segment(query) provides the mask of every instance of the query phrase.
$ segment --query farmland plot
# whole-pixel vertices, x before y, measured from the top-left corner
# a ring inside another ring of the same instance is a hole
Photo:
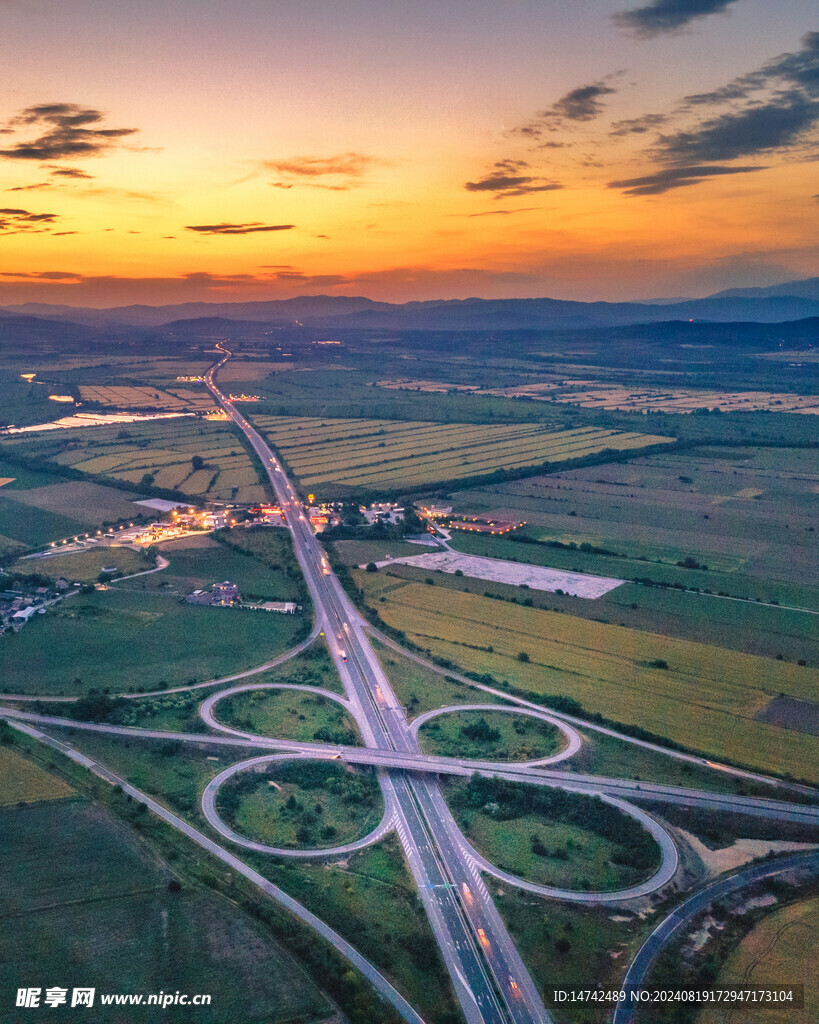
[[[258,416],[254,420],[306,487],[328,489],[382,486],[397,488],[427,484],[579,458],[609,449],[620,450],[638,449],[667,442],[672,438],[589,427],[553,433],[536,424],[479,425],[397,421]]]
[[[138,484],[147,476],[155,487],[180,490],[184,493],[219,500],[258,500],[264,496],[253,463],[228,422],[193,419],[171,421],[154,421],[136,424],[104,426],[92,429],[54,431],[47,437],[5,438],[2,445],[12,454],[46,464],[52,462],[88,473]],[[191,461],[198,456],[205,464],[196,470]]]
[[[489,673],[532,692],[573,697],[590,713],[598,712],[616,721],[637,725],[717,758],[727,758],[761,769],[816,780],[819,776],[819,738],[754,719],[780,694],[812,702],[819,684],[818,670],[733,651],[537,609],[507,604],[441,587],[398,581],[356,570],[355,577],[388,625],[404,631],[414,643],[471,671]]]

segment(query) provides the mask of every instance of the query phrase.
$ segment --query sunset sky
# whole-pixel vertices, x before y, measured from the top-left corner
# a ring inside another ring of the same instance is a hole
[[[707,294],[728,287],[776,283],[817,274],[819,35],[814,0],[408,0],[0,0],[4,66],[0,121],[0,304],[40,301],[85,305],[280,298],[300,294],[366,295],[384,300],[519,296],[613,300]]]

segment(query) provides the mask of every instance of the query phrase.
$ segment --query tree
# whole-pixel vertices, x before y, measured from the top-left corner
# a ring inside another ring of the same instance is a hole
[[[199,455],[194,455],[191,459],[191,464],[194,471],[201,470],[205,465],[203,457]]]
[[[370,573],[374,573],[378,571],[377,566],[374,561],[367,564],[365,571]]]

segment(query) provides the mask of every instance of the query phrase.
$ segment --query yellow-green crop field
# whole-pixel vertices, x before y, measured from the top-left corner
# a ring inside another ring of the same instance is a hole
[[[346,420],[299,417],[273,417],[261,415],[254,418],[256,424],[278,450],[305,487],[316,488],[332,484],[359,487],[384,486],[388,487],[419,486],[450,480],[580,458],[606,450],[633,450],[670,442],[672,438],[633,432],[621,432],[590,427],[554,432],[532,424],[477,425],[352,419]]]
[[[718,759],[725,758],[759,769],[816,781],[819,777],[819,738],[755,720],[755,716],[780,694],[811,701],[819,690],[819,670],[629,628],[600,623],[560,613],[506,603],[479,596],[357,571],[353,574],[386,623],[405,632],[414,643],[471,671],[489,674],[535,693],[569,696],[579,701],[588,713],[598,712],[610,719],[642,727]]]
[[[263,499],[264,491],[251,460],[229,422],[185,417],[181,418],[51,431],[42,435],[15,436],[3,440],[3,447],[13,454],[33,459],[40,463],[54,462],[80,471],[139,484],[146,475],[152,475],[156,487],[178,490],[192,496],[221,500],[257,501]],[[204,468],[194,470],[191,459],[199,455],[204,461]]]
[[[73,791],[63,780],[49,774],[37,765],[25,758],[9,747],[3,746],[0,750],[0,806],[9,806],[24,802],[33,802],[65,798],[71,795]]]

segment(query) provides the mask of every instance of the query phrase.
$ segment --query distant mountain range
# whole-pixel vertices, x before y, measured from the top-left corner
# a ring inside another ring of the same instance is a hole
[[[299,322],[312,328],[379,330],[439,330],[452,331],[599,328],[674,321],[687,321],[776,323],[819,316],[819,277],[764,288],[730,289],[705,298],[663,302],[585,302],[550,299],[495,299],[435,300],[397,304],[373,301],[365,297],[305,296],[284,300],[223,303],[189,303],[160,306],[136,305],[102,309],[35,303],[0,308],[0,319],[16,316],[33,320],[44,318],[99,328],[112,325],[148,328],[204,318],[215,318],[292,326]]]

